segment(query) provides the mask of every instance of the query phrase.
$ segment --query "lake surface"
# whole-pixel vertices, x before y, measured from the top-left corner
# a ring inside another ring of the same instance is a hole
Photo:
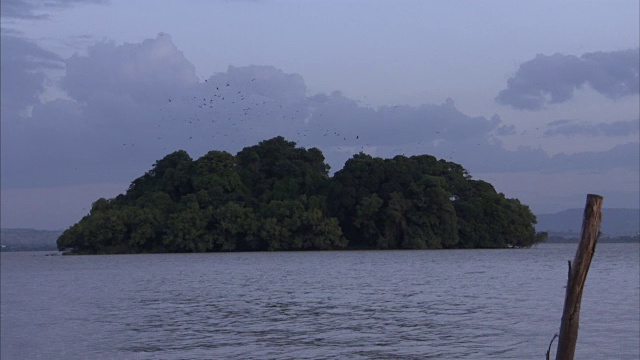
[[[551,338],[559,329],[566,286],[567,260],[574,257],[576,244],[543,244],[531,249],[418,251],[369,251],[128,255],[106,256],[46,256],[44,252],[0,253],[1,274],[0,353],[2,359],[390,359],[543,359]],[[599,244],[589,272],[583,297],[576,359],[640,359],[640,246],[636,244]]]

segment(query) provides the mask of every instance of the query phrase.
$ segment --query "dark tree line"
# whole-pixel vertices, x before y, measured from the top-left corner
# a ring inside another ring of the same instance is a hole
[[[244,149],[234,156],[223,151],[212,151],[194,161],[185,151],[177,151],[156,162],[151,170],[132,182],[127,192],[112,199],[99,199],[92,206],[90,213],[62,234],[57,243],[59,249],[83,254],[112,253],[238,251],[361,249],[490,248],[512,246],[527,247],[544,240],[544,234],[535,234],[536,219],[527,206],[496,192],[489,183],[475,180],[460,165],[427,155],[387,159],[375,158],[361,153],[348,160],[342,169],[329,178],[329,168],[320,150],[299,148],[281,136]]]

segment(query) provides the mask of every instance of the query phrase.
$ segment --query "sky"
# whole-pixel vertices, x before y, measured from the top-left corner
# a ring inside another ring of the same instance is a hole
[[[538,214],[583,207],[587,193],[603,195],[605,207],[640,208],[639,1],[515,1],[249,0],[175,1],[157,0],[1,0],[1,32],[1,120],[0,225],[4,228],[65,229],[80,220],[99,197],[114,198],[167,154],[183,148],[195,159],[214,149],[233,153],[279,134],[305,148],[318,147],[335,173],[353,154],[363,152],[382,158],[428,154],[461,164],[476,179],[488,181],[509,198],[517,198]]]

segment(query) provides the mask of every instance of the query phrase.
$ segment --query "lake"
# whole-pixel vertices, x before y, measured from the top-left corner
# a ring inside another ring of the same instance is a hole
[[[530,249],[416,251],[359,251],[72,256],[48,256],[43,252],[0,253],[1,274],[0,353],[2,359],[412,359],[543,359],[551,338],[559,330],[567,277],[567,260],[573,258],[577,244],[543,244]],[[640,359],[640,246],[636,244],[599,244],[588,275],[583,297],[576,359]],[[551,349],[554,359],[556,342]]]

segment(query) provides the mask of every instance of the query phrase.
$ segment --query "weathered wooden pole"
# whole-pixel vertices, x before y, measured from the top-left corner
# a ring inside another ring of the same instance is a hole
[[[600,227],[602,218],[601,209],[603,197],[598,195],[588,194],[584,212],[581,237],[575,257],[573,261],[569,261],[569,267],[567,287],[556,356],[556,360],[573,360],[578,334],[580,309],[582,294],[586,278],[600,232]]]

